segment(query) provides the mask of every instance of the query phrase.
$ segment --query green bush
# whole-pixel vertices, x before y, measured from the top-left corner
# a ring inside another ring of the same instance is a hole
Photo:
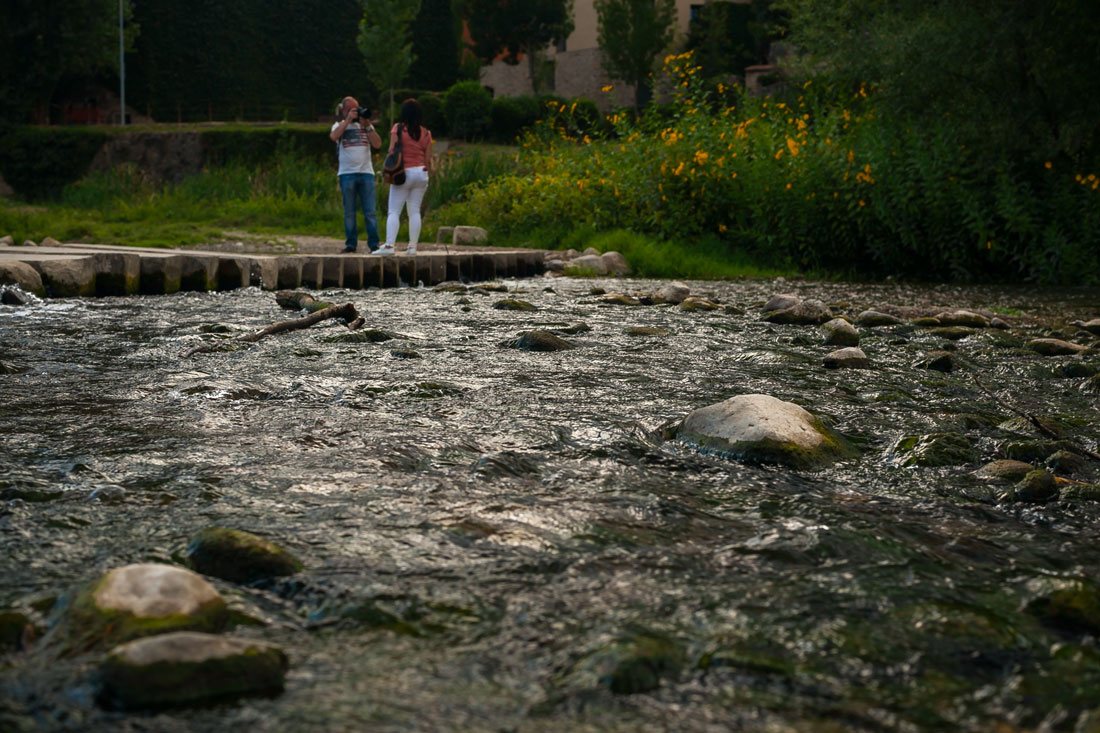
[[[455,84],[444,94],[443,109],[450,136],[468,140],[482,139],[488,131],[491,120],[492,97],[488,91],[477,82],[463,81]]]
[[[526,145],[516,173],[495,178],[472,191],[464,213],[505,240],[526,241],[531,235],[561,237],[564,227],[588,227],[596,231],[626,229],[660,239],[683,242],[717,239],[733,252],[762,263],[804,271],[954,280],[1019,279],[1051,283],[1100,284],[1100,169],[1053,160],[1030,166],[1017,160],[980,158],[960,140],[953,119],[910,127],[876,114],[873,94],[864,89],[846,98],[817,94],[810,85],[788,100],[743,98],[736,107],[717,105],[712,87],[701,80],[688,55],[669,58],[670,72],[681,82],[668,109],[637,121],[619,112],[608,117],[614,134],[606,138],[585,132],[582,104],[547,101],[549,116]]]
[[[423,123],[432,133],[435,138],[441,138],[447,136],[448,130],[443,108],[443,99],[440,94],[432,93],[425,93],[418,98],[422,108]]]
[[[492,138],[499,142],[507,144],[513,143],[522,132],[534,126],[538,121],[542,112],[542,108],[537,98],[532,96],[520,96],[516,97],[497,97],[492,100],[491,116],[492,122]]]

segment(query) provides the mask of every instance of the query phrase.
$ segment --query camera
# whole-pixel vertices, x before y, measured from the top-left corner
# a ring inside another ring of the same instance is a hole
[[[360,120],[370,120],[370,111],[371,111],[369,107],[361,106],[357,108],[357,115]]]

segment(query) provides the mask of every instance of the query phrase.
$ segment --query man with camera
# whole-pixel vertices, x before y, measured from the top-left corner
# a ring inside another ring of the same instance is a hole
[[[381,149],[381,139],[370,120],[369,109],[361,106],[353,96],[343,98],[339,108],[339,120],[332,126],[330,137],[338,146],[338,177],[343,200],[345,239],[344,253],[356,252],[357,246],[357,207],[362,209],[367,233],[367,242],[371,253],[379,247],[379,238],[376,216],[375,180],[372,159],[372,150]]]

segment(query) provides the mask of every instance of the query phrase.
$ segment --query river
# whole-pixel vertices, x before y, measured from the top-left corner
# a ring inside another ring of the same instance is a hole
[[[420,288],[325,293],[333,302],[353,301],[371,326],[400,334],[387,343],[331,343],[337,323],[277,336],[237,351],[182,356],[194,345],[227,339],[288,316],[262,291],[57,301],[0,310],[0,569],[0,607],[36,608],[46,623],[55,599],[110,568],[136,562],[177,562],[191,535],[212,524],[248,530],[284,545],[306,564],[300,575],[247,587],[212,581],[239,611],[265,623],[241,632],[281,645],[291,660],[285,693],[204,708],[148,712],[107,711],[96,704],[96,658],[23,653],[0,658],[0,722],[19,730],[140,731],[764,731],[1069,730],[1100,720],[1100,650],[1087,632],[1050,627],[1024,608],[1036,584],[1055,578],[1100,580],[1096,537],[1100,504],[1087,502],[1009,503],[971,473],[1014,441],[1042,439],[1012,409],[1051,418],[1073,439],[1095,450],[1100,433],[1100,398],[1081,385],[1100,357],[1041,357],[1021,347],[1057,323],[1100,316],[1100,293],[1026,289],[749,281],[688,283],[727,307],[714,313],[603,304],[591,289],[653,291],[660,282],[565,279],[507,282],[512,294],[539,307],[532,313],[494,309],[503,292],[452,293]],[[805,406],[850,439],[861,455],[816,473],[747,465],[705,455],[662,435],[691,410],[744,393],[764,393]],[[916,364],[945,340],[913,325],[861,330],[874,369],[824,370],[818,328],[765,324],[758,314],[767,297],[784,290],[823,299],[844,315],[887,304],[991,310],[1014,325],[1009,331],[986,329],[953,343],[963,367],[947,375]],[[906,466],[894,448],[900,437],[945,432],[963,435],[974,453],[963,465]],[[581,323],[591,330],[563,336],[580,347],[551,354],[502,349],[500,343],[531,327],[558,328]],[[640,649],[650,651],[657,687],[613,690],[607,672]],[[650,336],[627,335],[629,325],[667,330]],[[1095,463],[1077,477],[1097,481]]]

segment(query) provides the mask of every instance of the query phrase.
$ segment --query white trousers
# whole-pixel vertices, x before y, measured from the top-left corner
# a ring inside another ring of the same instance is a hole
[[[386,244],[394,245],[398,235],[400,214],[403,207],[407,207],[409,222],[409,245],[418,244],[422,224],[421,213],[421,206],[428,184],[428,172],[422,167],[405,169],[406,182],[399,186],[391,185],[389,189],[388,212],[386,226]]]

